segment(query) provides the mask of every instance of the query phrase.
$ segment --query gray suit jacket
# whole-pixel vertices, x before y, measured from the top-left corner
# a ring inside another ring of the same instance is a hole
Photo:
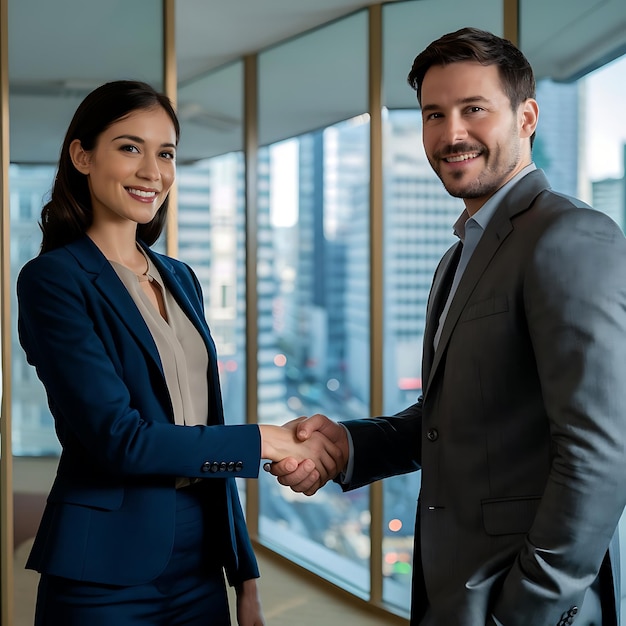
[[[351,489],[384,477],[423,468],[416,532],[412,624],[419,624],[428,609],[429,622],[442,626],[474,626],[491,623],[492,614],[505,626],[542,626],[573,623],[587,589],[596,578],[604,560],[626,502],[626,241],[621,231],[610,219],[579,201],[553,192],[539,169],[525,176],[503,199],[476,248],[451,303],[436,352],[432,344],[457,246],[447,252],[436,271],[428,306],[423,355],[423,394],[417,403],[396,416],[344,422],[352,434],[355,451]],[[618,597],[618,581],[608,566],[601,582],[612,614]],[[618,617],[605,618],[604,625],[617,623]]]

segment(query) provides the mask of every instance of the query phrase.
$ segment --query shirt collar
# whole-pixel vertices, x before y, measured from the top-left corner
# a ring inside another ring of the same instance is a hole
[[[466,223],[472,220],[484,231],[495,212],[498,205],[509,190],[521,179],[537,167],[533,162],[526,166],[511,179],[495,192],[475,214],[471,218],[465,208],[454,224],[453,231],[463,242],[465,238]]]

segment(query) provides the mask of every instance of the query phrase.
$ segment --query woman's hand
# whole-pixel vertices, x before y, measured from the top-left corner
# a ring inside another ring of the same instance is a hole
[[[265,626],[265,621],[262,612],[256,579],[250,579],[235,587],[237,602],[237,622],[239,626]]]
[[[265,469],[278,477],[280,483],[307,495],[312,495],[329,480],[334,478],[345,468],[348,458],[348,438],[344,427],[323,415],[317,414],[309,418],[300,417],[285,424],[281,427],[265,425],[261,425],[262,447],[262,456],[274,462],[266,465]]]

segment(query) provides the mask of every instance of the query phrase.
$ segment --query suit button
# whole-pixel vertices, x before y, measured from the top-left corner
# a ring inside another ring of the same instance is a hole
[[[201,471],[204,472],[209,472],[211,467],[211,463],[207,461],[202,464]]]
[[[230,472],[234,471],[235,467],[235,463],[231,461],[232,462],[229,462],[227,467],[227,471],[231,471]]]
[[[432,428],[427,431],[427,439],[432,442],[438,441],[437,440],[439,436],[439,435],[437,430],[433,428]]]
[[[217,462],[213,462],[210,467],[210,471],[213,473],[217,472],[219,469],[219,463]]]
[[[221,472],[225,472],[227,469],[227,463],[223,461],[219,465],[219,471]]]
[[[235,471],[240,472],[238,471],[242,471],[243,467],[243,462],[241,461],[237,461],[235,464]]]

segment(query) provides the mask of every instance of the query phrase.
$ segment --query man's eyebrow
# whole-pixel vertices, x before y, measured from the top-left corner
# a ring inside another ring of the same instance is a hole
[[[476,103],[478,102],[487,103],[490,101],[483,96],[475,95],[477,96],[469,96],[458,100],[454,103],[459,105]],[[422,111],[428,112],[429,111],[438,110],[442,108],[440,105],[433,103],[431,104],[427,104],[422,106]]]

